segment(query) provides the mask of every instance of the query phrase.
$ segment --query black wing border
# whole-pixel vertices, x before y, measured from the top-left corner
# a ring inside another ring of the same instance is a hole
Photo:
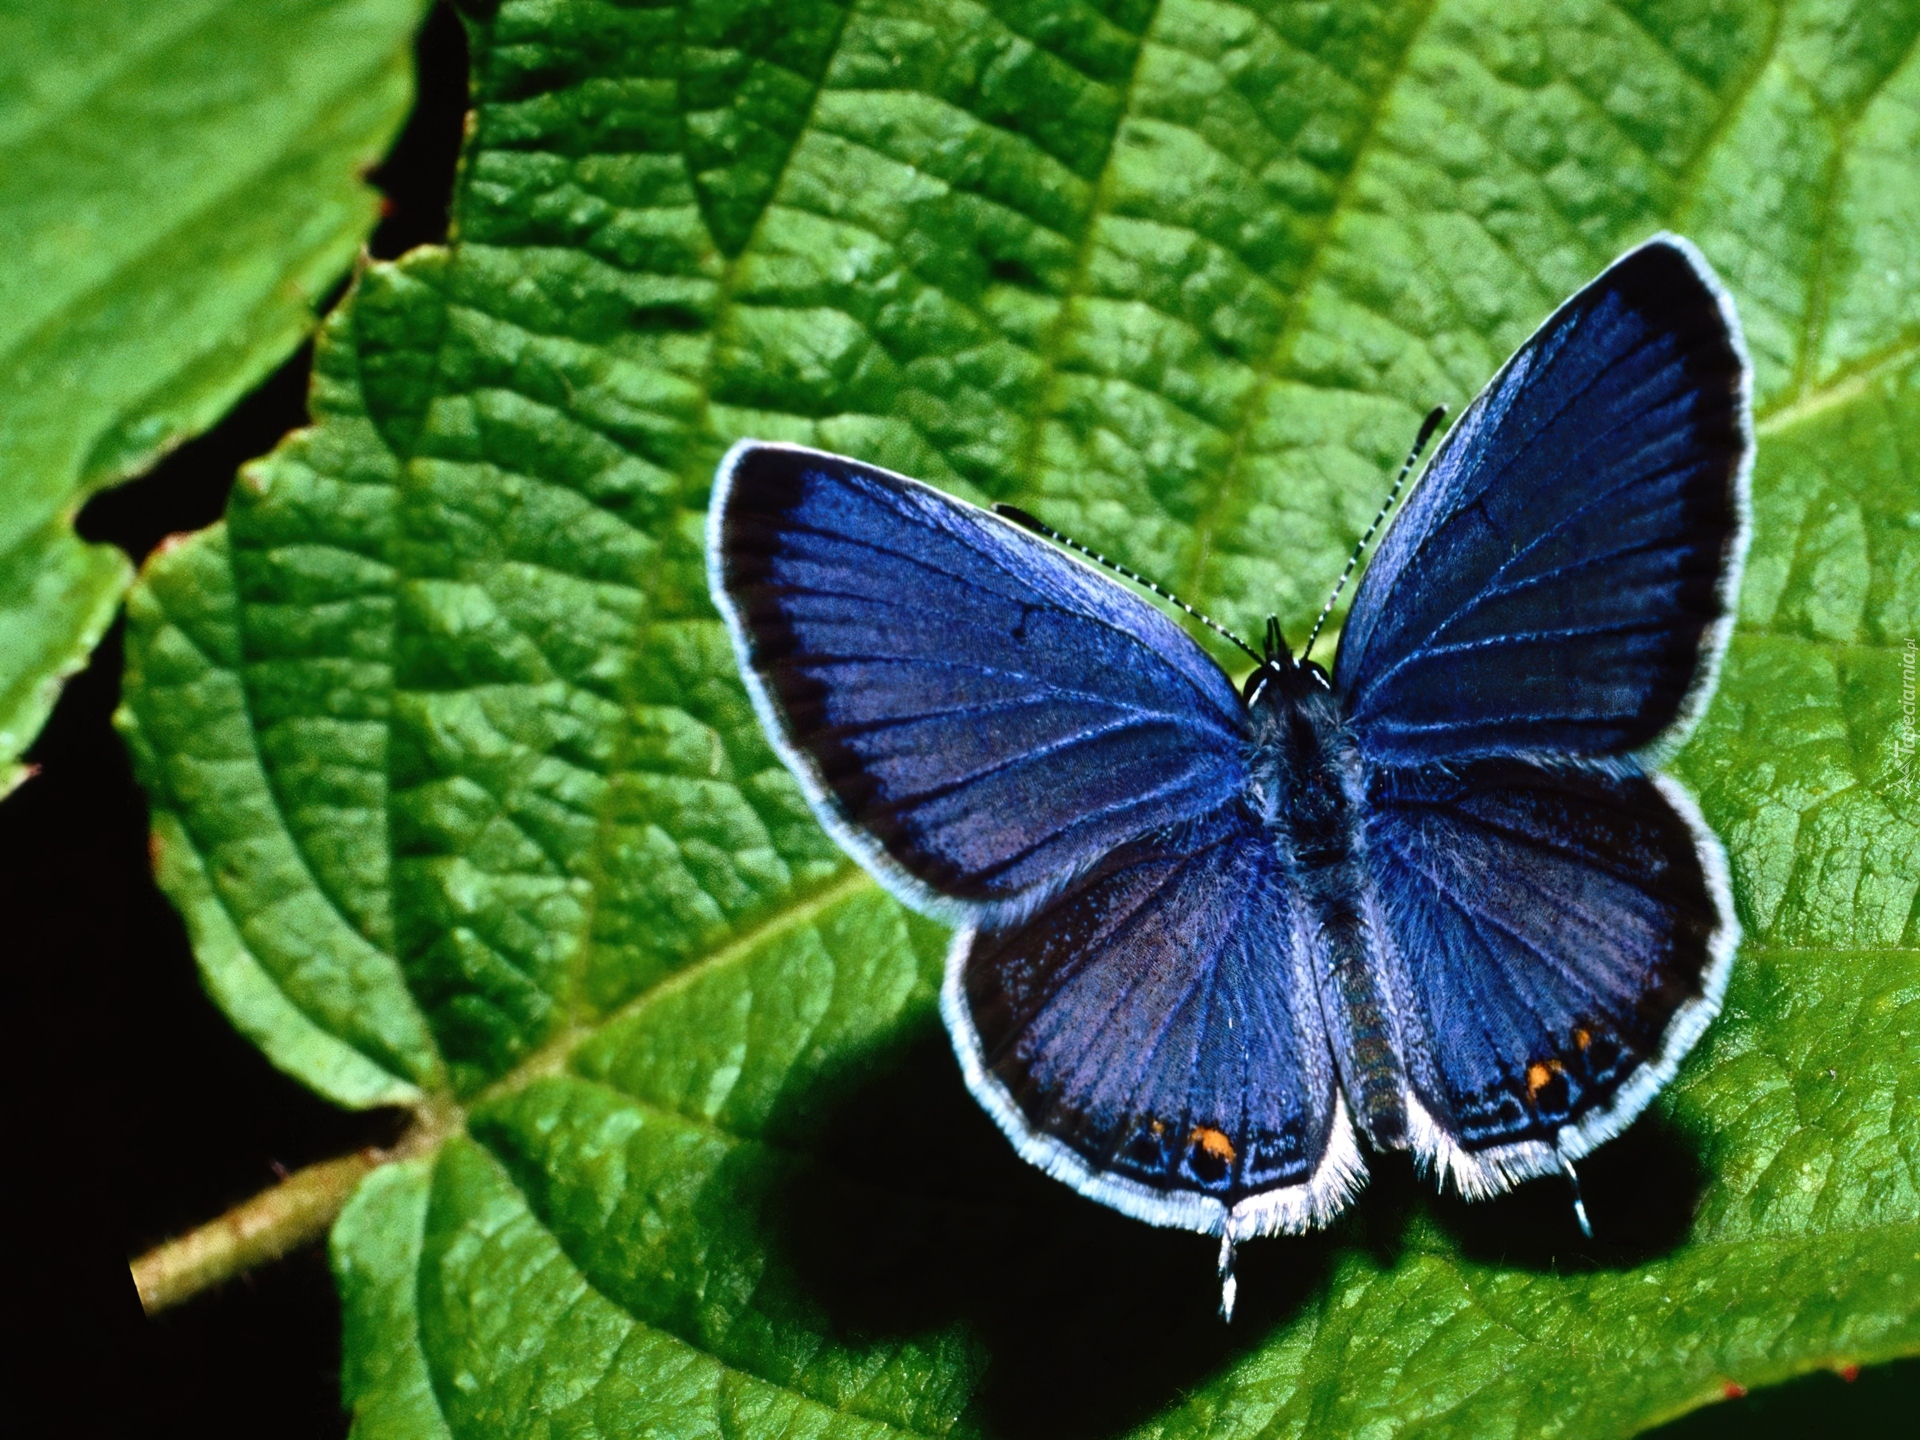
[[[883,844],[847,814],[811,755],[794,741],[788,716],[757,667],[755,640],[729,588],[726,544],[728,514],[737,472],[753,454],[772,450],[844,465],[847,458],[807,446],[747,438],[734,442],[718,465],[708,505],[705,544],[706,571],[710,596],[725,623],[740,676],[760,725],[774,751],[799,784],[810,810],[832,839],[896,899],[909,908],[950,925],[968,925],[1004,907],[946,895],[919,878],[888,854]],[[908,488],[933,490],[922,482],[861,462],[856,462]],[[982,509],[980,515],[1019,534],[1018,528]],[[941,498],[960,505],[966,503],[942,494]]]

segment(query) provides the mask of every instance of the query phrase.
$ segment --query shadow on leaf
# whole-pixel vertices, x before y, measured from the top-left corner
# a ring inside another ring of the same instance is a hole
[[[1324,1281],[1337,1247],[1358,1248],[1383,1268],[1393,1266],[1423,1216],[1476,1262],[1562,1273],[1637,1265],[1662,1256],[1682,1242],[1707,1177],[1691,1143],[1669,1121],[1649,1116],[1581,1164],[1581,1181],[1597,1239],[1580,1237],[1564,1180],[1535,1181],[1496,1201],[1473,1204],[1434,1193],[1403,1156],[1369,1156],[1374,1178],[1337,1227],[1328,1233],[1251,1243],[1240,1251],[1240,1313],[1231,1327],[1218,1321],[1213,1240],[1149,1227],[1086,1200],[1020,1159],[964,1089],[944,1032],[930,1019],[842,1084],[810,1089],[806,1103],[779,1115],[772,1128],[799,1140],[834,1178],[826,1184],[810,1165],[772,1203],[778,1260],[844,1343],[862,1343],[959,1329],[980,1348],[974,1412],[989,1433],[1012,1436],[1103,1434],[1145,1419],[1296,1316]]]
[[[1293,1317],[1324,1279],[1333,1247],[1324,1235],[1255,1243],[1240,1252],[1240,1312],[1230,1327],[1217,1319],[1216,1242],[1203,1236],[1154,1229],[1084,1199],[1018,1158],[963,1086],[945,1035],[936,1022],[916,1026],[905,1041],[822,1108],[817,1089],[805,1115],[785,1115],[779,1128],[806,1130],[806,1146],[836,1179],[797,1175],[769,1210],[780,1217],[774,1244],[780,1260],[845,1343],[920,1336],[957,1326],[982,1351],[972,1410],[984,1428],[995,1435],[1059,1437],[1108,1433],[1146,1418],[1224,1364],[1253,1349],[1272,1326]]]
[[[1557,1175],[1529,1182],[1497,1200],[1469,1203],[1450,1193],[1427,1201],[1436,1223],[1454,1239],[1463,1255],[1475,1262],[1555,1273],[1632,1268],[1662,1258],[1679,1247],[1687,1235],[1709,1177],[1692,1140],[1663,1116],[1651,1113],[1577,1164],[1581,1188],[1594,1233],[1590,1240],[1578,1230],[1569,1183]]]

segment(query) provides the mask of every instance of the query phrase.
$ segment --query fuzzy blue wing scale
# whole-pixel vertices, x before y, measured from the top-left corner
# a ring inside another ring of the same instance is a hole
[[[1581,1155],[1625,1124],[1666,1077],[1717,1007],[1733,942],[1723,861],[1685,794],[1662,777],[1611,774],[1587,768],[1550,769],[1511,758],[1374,772],[1367,830],[1368,852],[1384,921],[1383,958],[1402,997],[1402,1055],[1427,1133],[1415,1146],[1443,1165],[1466,1193],[1483,1194]]]
[[[765,724],[833,833],[902,899],[950,919],[1021,913],[1133,836],[1216,811],[1246,788],[1243,710],[1229,680],[1184,632],[1151,606],[1011,524],[913,481],[836,456],[788,446],[746,443],[731,452],[718,478],[709,539],[710,577]]]

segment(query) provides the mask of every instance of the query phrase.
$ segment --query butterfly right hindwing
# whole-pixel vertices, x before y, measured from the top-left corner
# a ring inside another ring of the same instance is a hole
[[[1554,1172],[1624,1126],[1642,1107],[1714,1013],[1737,931],[1730,924],[1724,863],[1685,791],[1665,778],[1484,759],[1376,772],[1367,837],[1384,932],[1381,960],[1404,998],[1403,1061],[1409,1082],[1413,1148],[1471,1197],[1495,1193],[1518,1179]]]

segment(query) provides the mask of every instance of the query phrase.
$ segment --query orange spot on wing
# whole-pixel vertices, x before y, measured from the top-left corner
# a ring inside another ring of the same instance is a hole
[[[1550,1083],[1554,1076],[1564,1072],[1564,1067],[1558,1059],[1550,1059],[1545,1061],[1535,1061],[1529,1065],[1526,1076],[1529,1099],[1536,1098],[1541,1090]]]
[[[1589,1048],[1592,1038],[1591,1032],[1586,1027],[1576,1027],[1571,1034],[1577,1048],[1583,1051]]]
[[[1224,1132],[1210,1126],[1198,1126],[1191,1132],[1190,1140],[1211,1156],[1230,1163],[1234,1158],[1235,1152],[1231,1142]]]
[[[1746,1387],[1730,1380],[1723,1383],[1722,1392],[1724,1398],[1730,1400],[1744,1398],[1748,1392]]]

